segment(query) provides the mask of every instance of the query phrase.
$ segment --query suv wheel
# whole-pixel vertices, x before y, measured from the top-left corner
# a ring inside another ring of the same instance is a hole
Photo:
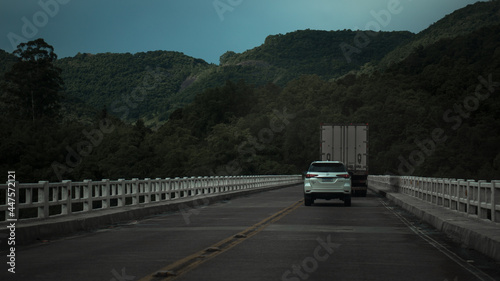
[[[311,196],[304,195],[304,205],[306,206],[310,206],[312,205],[314,201],[311,197]]]
[[[344,199],[344,206],[348,207],[351,206],[351,196],[346,196]]]

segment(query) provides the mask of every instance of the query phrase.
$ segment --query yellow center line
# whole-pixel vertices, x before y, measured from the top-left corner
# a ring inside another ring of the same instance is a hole
[[[207,261],[232,248],[260,232],[267,226],[279,220],[293,211],[303,204],[303,200],[301,200],[283,209],[259,222],[236,234],[220,241],[205,249],[185,257],[177,261],[162,268],[161,269],[142,278],[138,281],[148,281],[173,280],[181,275],[190,271]]]

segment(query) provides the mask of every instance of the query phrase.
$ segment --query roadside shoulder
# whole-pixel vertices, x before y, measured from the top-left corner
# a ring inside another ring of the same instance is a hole
[[[397,193],[386,189],[368,188],[385,197],[404,209],[415,215],[420,219],[430,224],[438,230],[442,232],[455,241],[460,243],[466,247],[476,250],[500,262],[500,224],[465,215],[443,207],[431,204],[405,194]]]

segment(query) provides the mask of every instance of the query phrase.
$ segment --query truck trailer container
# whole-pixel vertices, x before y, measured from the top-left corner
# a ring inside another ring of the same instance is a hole
[[[369,129],[368,124],[337,124],[339,123],[330,124],[322,123],[320,130],[320,160],[325,161],[340,161],[346,166],[348,171],[351,176],[352,186],[352,192],[354,196],[366,196],[367,190],[368,162],[368,137]]]

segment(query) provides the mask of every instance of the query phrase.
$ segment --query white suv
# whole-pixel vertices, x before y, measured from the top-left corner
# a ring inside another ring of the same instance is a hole
[[[343,201],[345,206],[351,206],[351,179],[349,174],[346,169],[345,165],[341,162],[337,161],[317,161],[312,162],[305,176],[304,183],[304,202],[307,207],[313,204],[315,199],[324,199],[328,200],[333,199],[339,199]]]

